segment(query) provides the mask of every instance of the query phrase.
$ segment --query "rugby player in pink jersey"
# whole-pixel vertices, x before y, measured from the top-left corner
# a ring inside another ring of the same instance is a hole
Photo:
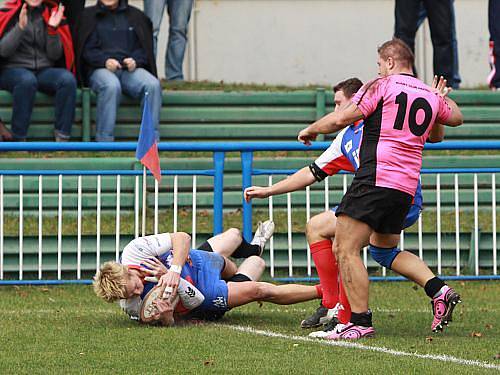
[[[324,298],[320,306],[313,315],[302,321],[301,326],[305,328],[312,328],[320,326],[323,322],[327,322],[323,330],[310,333],[311,337],[325,337],[334,329],[337,323],[347,323],[350,319],[350,307],[342,287],[334,254],[332,252],[332,244],[336,229],[335,207],[330,210],[314,216],[308,221],[306,229],[307,240],[311,248],[312,256],[317,268],[323,288],[328,290],[328,295],[324,292]],[[359,148],[361,141],[363,129],[363,121],[359,121],[343,129],[335,138],[332,143],[312,164],[303,168],[287,178],[268,187],[252,186],[244,190],[245,199],[249,201],[254,198],[266,198],[270,196],[296,191],[335,174],[342,170],[354,172],[359,166]],[[374,260],[383,266],[401,274],[423,287],[435,276],[425,263],[412,253],[402,251],[398,248],[381,250],[370,247],[370,252]],[[345,106],[362,86],[362,82],[355,77],[338,83],[333,87],[335,110]],[[422,209],[422,199],[421,188],[419,184],[403,228],[409,227],[416,222]],[[444,136],[443,126],[434,126],[429,135],[428,142],[440,142]],[[447,95],[446,80],[439,80],[435,77],[432,87],[439,91],[441,95]],[[333,309],[327,316],[328,310]],[[408,259],[414,260],[408,263]]]
[[[355,339],[374,335],[371,312],[368,307],[368,275],[359,254],[362,247],[369,244],[371,248],[382,251],[394,249],[398,243],[400,233],[418,184],[422,158],[422,149],[435,123],[458,127],[464,120],[456,103],[448,97],[444,97],[412,75],[413,54],[406,44],[396,38],[383,44],[378,50],[379,78],[369,82],[354,96],[348,105],[323,117],[299,133],[298,140],[307,145],[319,135],[335,132],[356,121],[364,119],[364,132],[360,150],[360,165],[352,183],[336,211],[337,221],[334,248],[345,290],[352,311],[350,321],[346,324],[339,324],[327,339]],[[426,283],[424,290],[433,297],[434,320],[431,329],[439,330],[450,321],[453,308],[460,300],[459,295],[439,278],[433,278]],[[413,265],[415,259],[406,259],[409,268]]]

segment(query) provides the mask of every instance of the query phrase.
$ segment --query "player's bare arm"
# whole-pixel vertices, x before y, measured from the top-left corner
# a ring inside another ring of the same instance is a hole
[[[432,143],[439,143],[439,142],[443,141],[445,132],[444,127],[442,124],[435,123],[435,124],[432,129],[427,140],[427,142]]]
[[[171,292],[172,296],[175,296],[180,280],[180,274],[189,254],[191,238],[187,233],[181,232],[171,233],[173,259],[172,260],[171,266],[167,273],[160,277],[158,284],[162,289]]]
[[[451,114],[449,118],[444,124],[444,125],[454,127],[459,126],[463,124],[463,116],[458,106],[453,100],[448,97],[445,97],[444,99],[451,109]]]
[[[247,202],[250,202],[254,198],[266,198],[270,196],[282,194],[299,190],[314,183],[316,181],[309,168],[310,167],[304,167],[292,175],[268,187],[252,186],[245,189],[244,193],[244,197]]]
[[[308,145],[315,140],[318,134],[329,134],[338,131],[350,124],[363,118],[363,115],[359,108],[354,103],[350,102],[346,106],[328,114],[299,132],[298,141],[306,145]]]

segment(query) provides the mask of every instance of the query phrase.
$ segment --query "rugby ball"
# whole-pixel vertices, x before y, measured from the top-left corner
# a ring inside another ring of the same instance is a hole
[[[166,288],[164,293],[160,296],[161,288],[157,286],[150,290],[144,298],[141,305],[139,317],[141,322],[145,323],[149,323],[155,321],[154,316],[158,314],[158,310],[153,301],[160,299],[168,299],[174,310],[179,301],[179,297],[177,293],[175,297],[171,298],[172,288]]]

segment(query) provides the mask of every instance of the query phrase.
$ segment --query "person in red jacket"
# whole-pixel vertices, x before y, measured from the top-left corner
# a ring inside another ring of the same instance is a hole
[[[13,110],[11,122],[11,128],[14,140],[19,141],[26,141],[36,92],[38,90],[50,95],[55,95],[55,129],[54,133],[56,141],[67,141],[70,137],[74,117],[76,96],[76,80],[74,74],[74,55],[71,34],[64,16],[64,6],[58,6],[55,1],[29,0],[11,0],[6,2],[0,12],[0,88],[11,92],[13,97]]]

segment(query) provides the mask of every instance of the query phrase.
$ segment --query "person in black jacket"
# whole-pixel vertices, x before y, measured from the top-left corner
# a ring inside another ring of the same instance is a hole
[[[85,5],[85,0],[61,0],[60,2],[64,5],[65,9],[64,13],[66,17],[72,33],[75,35],[75,28],[77,21],[80,17],[84,9]]]
[[[420,12],[422,4],[427,14],[433,47],[433,63],[434,75],[443,76],[452,87],[457,88],[460,82],[456,81],[456,72],[458,72],[458,65],[455,69],[455,64],[458,64],[458,58],[455,60],[453,44],[453,34],[455,25],[454,8],[453,0],[395,0],[395,30],[394,37],[402,40],[415,52],[415,40]]]
[[[81,83],[89,86],[97,94],[96,131],[96,141],[113,141],[117,109],[120,103],[122,91],[131,97],[144,100],[147,91],[152,118],[156,131],[156,140],[160,139],[158,128],[162,97],[160,82],[156,77],[156,67],[153,51],[153,41],[151,21],[138,9],[128,5],[127,0],[99,0],[95,6],[85,8],[77,25],[76,56],[77,73]]]

